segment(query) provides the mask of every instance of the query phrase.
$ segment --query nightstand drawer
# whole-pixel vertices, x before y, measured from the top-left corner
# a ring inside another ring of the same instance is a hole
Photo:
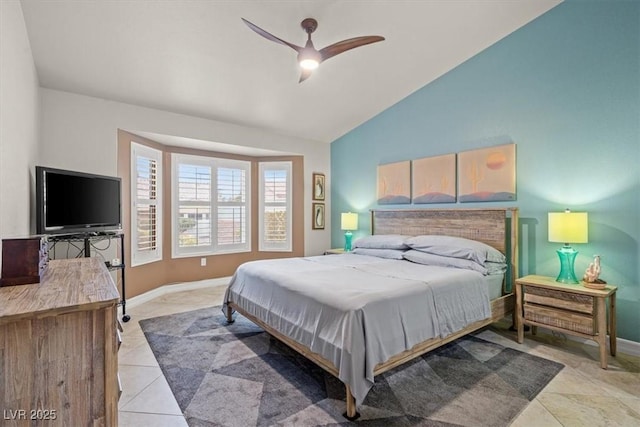
[[[592,316],[579,313],[531,304],[524,304],[524,319],[533,321],[542,324],[552,326],[566,330],[580,332],[589,335],[596,335],[596,319]]]
[[[570,292],[566,292],[559,290],[549,289],[524,285],[524,299],[525,303],[531,303],[568,310],[589,314],[594,314],[594,298],[588,295],[579,294]]]

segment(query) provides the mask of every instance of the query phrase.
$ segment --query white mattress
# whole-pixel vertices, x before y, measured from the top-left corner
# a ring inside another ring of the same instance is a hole
[[[488,291],[490,300],[493,300],[502,296],[502,292],[504,276],[504,272],[500,274],[497,274],[485,276],[485,281]]]

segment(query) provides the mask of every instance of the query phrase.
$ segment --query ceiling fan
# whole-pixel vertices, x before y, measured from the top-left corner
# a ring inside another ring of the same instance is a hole
[[[318,25],[316,20],[312,18],[306,18],[301,22],[301,26],[308,35],[307,41],[304,47],[301,47],[281,39],[262,29],[244,18],[241,18],[246,25],[254,31],[267,39],[290,47],[298,53],[298,60],[301,70],[300,83],[310,77],[313,70],[317,68],[320,63],[341,53],[354,48],[385,40],[385,38],[380,36],[364,36],[347,39],[330,45],[319,50],[315,48],[311,39],[311,34],[316,30]]]

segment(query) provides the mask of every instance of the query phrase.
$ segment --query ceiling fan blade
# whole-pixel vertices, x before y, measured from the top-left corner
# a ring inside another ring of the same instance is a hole
[[[380,36],[362,36],[341,41],[328,46],[319,50],[323,61],[328,59],[341,53],[354,48],[377,42],[385,40],[385,38]]]
[[[244,23],[255,32],[260,35],[267,39],[277,43],[285,45],[290,47],[298,52],[303,49],[303,48],[294,44],[290,43],[275,36],[264,30],[247,20],[243,18],[241,18]]]
[[[303,69],[302,68],[300,77],[299,82],[300,83],[307,79],[308,78],[312,75],[312,70],[307,69]]]

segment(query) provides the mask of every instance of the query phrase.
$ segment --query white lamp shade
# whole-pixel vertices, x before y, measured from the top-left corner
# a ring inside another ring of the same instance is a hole
[[[588,214],[585,212],[568,212],[552,212],[548,213],[548,242],[573,243],[588,243]]]
[[[358,214],[349,212],[350,213],[342,213],[341,216],[341,229],[344,230],[357,230],[358,228]]]

